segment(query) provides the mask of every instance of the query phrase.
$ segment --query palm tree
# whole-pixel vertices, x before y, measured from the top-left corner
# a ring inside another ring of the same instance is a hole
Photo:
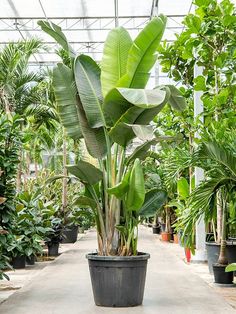
[[[201,162],[201,166],[206,168],[206,179],[194,190],[190,196],[187,210],[183,213],[182,224],[184,231],[184,235],[188,235],[188,243],[192,245],[194,236],[194,226],[198,221],[200,217],[204,216],[206,221],[208,222],[212,220],[214,216],[216,208],[217,194],[220,190],[222,197],[223,218],[222,221],[222,232],[220,246],[220,252],[218,260],[218,264],[225,265],[228,263],[226,256],[226,226],[227,204],[230,196],[236,189],[236,155],[233,146],[228,145],[225,143],[219,142],[214,140],[214,141],[203,142],[200,148],[196,153],[195,158]]]
[[[0,54],[0,103],[4,110],[8,113],[13,111],[18,113],[22,113],[22,112],[27,106],[30,103],[34,100],[35,94],[31,92],[34,84],[42,80],[42,76],[40,74],[29,71],[28,65],[30,57],[44,48],[41,41],[37,39],[32,39],[24,41],[20,41],[16,43],[10,43],[4,47]]]

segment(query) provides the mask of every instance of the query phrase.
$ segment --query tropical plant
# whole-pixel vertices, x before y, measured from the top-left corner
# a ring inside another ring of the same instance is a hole
[[[160,86],[150,90],[145,89],[150,75],[150,71],[156,61],[156,51],[165,29],[166,17],[162,16],[153,18],[133,41],[127,31],[122,27],[115,28],[109,33],[105,43],[101,67],[91,58],[85,55],[76,56],[59,26],[45,21],[40,21],[39,24],[43,30],[53,37],[70,55],[70,66],[60,63],[53,70],[53,84],[60,118],[69,136],[76,139],[83,138],[88,152],[96,160],[93,164],[80,159],[77,164],[68,166],[67,170],[85,185],[85,194],[77,199],[77,203],[89,206],[93,209],[97,226],[98,240],[98,255],[137,255],[137,228],[140,218],[156,210],[155,203],[161,197],[157,190],[153,189],[145,193],[143,172],[140,161],[150,147],[156,143],[155,136],[149,123],[161,110],[167,102],[176,109],[181,110],[185,108],[185,101],[180,92],[173,86]],[[127,153],[128,147],[136,137],[143,141],[128,157]]]
[[[14,207],[14,198],[16,193],[15,188],[15,181],[17,172],[18,158],[21,142],[22,136],[20,130],[20,125],[22,121],[19,115],[8,115],[0,112],[0,227],[7,229],[11,226],[11,220],[14,215],[15,208]],[[1,199],[4,200],[6,201],[1,201]]]
[[[227,264],[227,260],[225,252],[226,246],[226,235],[228,204],[230,200],[230,195],[235,193],[236,185],[236,169],[235,167],[236,163],[235,151],[228,144],[224,145],[218,141],[209,141],[207,142],[203,142],[200,148],[196,153],[195,159],[203,161],[202,166],[204,167],[205,162],[206,175],[206,179],[198,186],[192,192],[188,201],[188,207],[184,213],[182,219],[182,227],[185,235],[188,235],[188,241],[189,246],[193,247],[194,239],[194,225],[198,222],[199,218],[204,216],[206,222],[212,221],[215,215],[217,194],[220,190],[221,193],[223,213],[222,230],[220,253],[218,261],[219,264]]]

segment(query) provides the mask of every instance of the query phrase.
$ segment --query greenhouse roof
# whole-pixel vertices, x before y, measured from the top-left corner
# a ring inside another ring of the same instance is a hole
[[[3,45],[11,41],[35,37],[41,38],[49,47],[49,51],[38,54],[31,62],[51,64],[60,60],[55,52],[56,44],[47,34],[43,33],[36,22],[41,19],[46,19],[60,25],[74,49],[78,52],[90,54],[96,60],[100,61],[104,42],[109,30],[116,26],[116,20],[122,26],[126,27],[129,31],[132,37],[135,37],[151,17],[160,13],[167,15],[168,19],[167,27],[164,36],[167,41],[174,41],[176,33],[180,33],[183,29],[182,21],[184,16],[193,9],[192,0],[186,0],[121,0],[49,0],[1,0],[0,27],[0,44]]]

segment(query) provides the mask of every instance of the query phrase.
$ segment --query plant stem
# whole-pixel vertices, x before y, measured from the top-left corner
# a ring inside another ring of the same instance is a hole
[[[218,260],[218,263],[222,265],[227,265],[228,263],[228,261],[226,255],[226,211],[227,207],[225,198],[227,193],[222,193],[223,204],[222,222],[222,236],[221,241],[220,252]],[[224,192],[226,192],[225,190]],[[223,195],[224,194],[224,197]]]

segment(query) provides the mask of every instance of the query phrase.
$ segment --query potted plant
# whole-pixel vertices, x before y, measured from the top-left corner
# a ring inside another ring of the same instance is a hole
[[[79,229],[79,227],[81,228],[83,227],[86,231],[93,224],[94,218],[93,212],[89,208],[85,209],[74,207],[70,212],[67,218],[67,223],[62,235],[63,237],[62,243],[73,243],[77,241],[77,237]],[[75,200],[74,205],[76,205],[76,201]],[[79,202],[80,204],[80,199]]]
[[[71,62],[66,64],[60,63],[53,70],[53,84],[60,118],[67,131],[68,135],[76,139],[83,138],[88,152],[95,159],[93,164],[81,159],[75,164],[67,167],[68,171],[82,182],[85,187],[85,194],[77,199],[78,204],[89,206],[94,212],[97,229],[98,251],[87,255],[93,288],[95,303],[101,306],[135,306],[142,303],[145,280],[147,260],[151,256],[147,253],[138,252],[137,246],[138,234],[138,225],[142,217],[154,214],[157,206],[163,198],[163,193],[154,188],[149,191],[145,191],[141,161],[150,147],[156,143],[155,136],[149,123],[160,111],[167,102],[179,111],[185,107],[185,100],[174,86],[161,86],[150,90],[144,89],[148,81],[151,69],[156,61],[156,51],[165,29],[166,19],[163,15],[152,19],[133,42],[128,33],[123,27],[114,28],[109,34],[105,43],[101,67],[90,57],[85,55],[76,56],[60,29],[57,25],[40,20],[39,25],[59,43],[69,55]],[[127,150],[129,145],[136,136],[143,143],[128,155]]]
[[[201,216],[204,215],[206,223],[207,222],[211,221],[214,214],[214,210],[216,207],[216,195],[219,190],[221,193],[223,216],[221,228],[222,228],[219,253],[217,262],[213,264],[213,271],[216,283],[231,284],[233,279],[233,273],[226,273],[225,270],[228,264],[228,261],[226,249],[227,244],[226,231],[227,227],[226,220],[230,194],[235,192],[236,184],[236,160],[235,155],[230,146],[215,140],[201,143],[201,146],[196,154],[196,158],[199,160],[211,161],[211,166],[206,173],[206,179],[199,185],[195,189],[190,196],[188,207],[183,216],[182,223],[184,234],[188,235],[187,242],[192,248],[193,246],[194,234],[193,227]]]

